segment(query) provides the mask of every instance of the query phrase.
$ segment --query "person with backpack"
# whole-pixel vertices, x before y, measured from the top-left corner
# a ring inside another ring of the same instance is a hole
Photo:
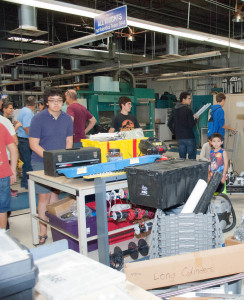
[[[220,133],[222,136],[224,141],[225,132],[226,129],[231,130],[235,135],[236,131],[237,130],[227,125],[225,125],[225,114],[223,108],[224,105],[226,100],[226,95],[221,92],[216,95],[216,100],[217,104],[211,106],[211,113],[210,118],[208,122],[208,130],[207,135],[209,139],[211,137],[213,133]]]

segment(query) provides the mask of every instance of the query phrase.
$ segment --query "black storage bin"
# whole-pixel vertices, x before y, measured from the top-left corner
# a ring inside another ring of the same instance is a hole
[[[197,182],[200,179],[207,181],[208,173],[208,167],[209,163],[207,162],[192,160],[176,159],[174,160],[161,161],[149,164],[125,168],[127,175],[127,177],[130,201],[134,204],[152,207],[156,208],[165,209],[185,203]]]

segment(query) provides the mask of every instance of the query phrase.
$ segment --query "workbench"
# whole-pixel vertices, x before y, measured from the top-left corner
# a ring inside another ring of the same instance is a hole
[[[120,175],[109,177],[105,177],[97,178],[93,181],[86,181],[81,178],[69,179],[64,176],[54,177],[45,175],[43,170],[37,171],[28,172],[29,177],[28,181],[29,197],[33,244],[38,245],[39,222],[40,220],[66,235],[78,241],[79,243],[80,253],[87,256],[88,255],[87,246],[87,242],[94,239],[98,238],[98,246],[99,262],[110,265],[109,254],[108,232],[107,215],[106,192],[109,191],[127,187],[126,175]],[[78,238],[62,229],[50,224],[46,221],[39,218],[37,212],[35,187],[35,183],[39,183],[76,196],[77,204],[78,230]],[[97,217],[97,236],[87,238],[85,207],[85,196],[95,194]],[[122,230],[123,229],[120,229],[109,232],[113,234]]]

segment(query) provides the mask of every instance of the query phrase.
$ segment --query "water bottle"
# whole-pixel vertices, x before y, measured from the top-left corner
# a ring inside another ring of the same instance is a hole
[[[243,211],[242,219],[240,225],[238,226],[237,227],[234,233],[234,239],[240,241],[244,242],[244,213]]]

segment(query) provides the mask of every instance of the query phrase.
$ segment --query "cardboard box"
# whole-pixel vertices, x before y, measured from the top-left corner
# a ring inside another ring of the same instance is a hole
[[[69,211],[71,206],[76,200],[69,196],[70,197],[66,197],[59,201],[52,204],[47,205],[47,209],[48,213],[55,216],[59,216],[64,213]]]
[[[229,236],[231,237],[227,237],[225,240],[225,246],[229,246],[243,244],[243,242],[239,241],[234,239],[234,236]]]
[[[124,264],[124,271],[128,280],[137,285],[145,289],[151,289],[158,288],[202,280],[219,277],[244,272],[244,243],[230,247],[226,247],[173,256]]]

